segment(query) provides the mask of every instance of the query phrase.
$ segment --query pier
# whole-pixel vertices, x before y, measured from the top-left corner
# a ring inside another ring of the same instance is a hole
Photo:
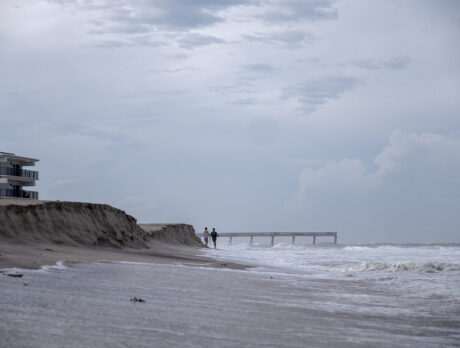
[[[301,236],[305,236],[312,237],[312,244],[315,245],[317,237],[333,237],[334,244],[337,244],[337,232],[226,232],[222,233],[218,233],[218,237],[228,237],[229,239],[228,245],[232,245],[232,237],[250,237],[249,245],[253,245],[254,238],[259,237],[271,237],[271,244],[273,247],[274,243],[275,237],[286,236],[291,237],[291,243],[294,244],[296,237]],[[199,233],[198,236],[204,237],[204,233]]]

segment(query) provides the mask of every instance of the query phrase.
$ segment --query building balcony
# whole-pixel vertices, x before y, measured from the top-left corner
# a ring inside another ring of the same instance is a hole
[[[11,189],[0,189],[0,198],[6,198],[4,197],[11,198],[17,198],[32,199],[37,200],[38,198],[38,192],[34,191],[23,190]]]
[[[38,171],[36,171],[21,169],[5,167],[0,167],[0,175],[7,176],[12,176],[24,178],[28,179],[37,180],[39,179],[39,175]]]

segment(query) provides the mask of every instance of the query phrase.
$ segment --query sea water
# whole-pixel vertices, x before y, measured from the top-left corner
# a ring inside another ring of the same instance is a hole
[[[266,241],[248,245],[247,241],[227,245],[228,239],[220,238],[218,250],[212,249],[206,250],[209,256],[252,265],[251,273],[269,274],[276,278],[280,277],[287,283],[294,284],[297,289],[314,289],[318,295],[296,300],[304,308],[319,309],[333,312],[341,311],[350,315],[368,314],[375,318],[387,318],[386,326],[381,327],[382,331],[393,332],[400,330],[392,320],[399,316],[404,316],[408,319],[405,326],[406,334],[413,332],[414,336],[425,337],[425,343],[430,342],[430,335],[442,337],[447,340],[434,341],[441,345],[452,343],[456,346],[460,346],[460,244],[385,244],[345,245],[327,244],[311,245],[306,241],[302,244],[292,244],[286,240],[271,247]],[[431,328],[426,327],[424,332],[418,332],[424,320],[430,321],[436,318],[440,321]],[[391,344],[391,333],[386,343]],[[420,320],[410,320],[416,318]]]
[[[224,238],[219,238],[218,249],[203,249],[204,253],[222,263],[232,261],[254,266],[247,270],[125,262],[67,265],[60,263],[36,271],[16,270],[24,274],[21,279],[0,275],[0,347],[172,347],[357,347],[391,346],[406,347],[460,347],[460,245],[344,245],[320,244],[313,246],[302,243],[292,245],[286,241],[272,246],[261,243],[250,246],[243,242],[228,246]],[[130,301],[133,297],[142,298],[145,302]]]
[[[425,291],[444,291],[458,299],[460,295],[460,244],[383,244],[349,245],[323,244],[318,245],[279,243],[272,246],[261,243],[255,243],[251,245],[244,243],[229,245],[222,240],[218,250],[212,249],[207,250],[208,255],[215,258],[224,258],[256,266],[253,271],[264,272],[273,272],[308,277],[334,279],[345,279],[349,278],[386,281],[394,280],[398,283],[407,284],[411,287],[415,285],[414,281],[421,281],[417,286],[423,286]]]

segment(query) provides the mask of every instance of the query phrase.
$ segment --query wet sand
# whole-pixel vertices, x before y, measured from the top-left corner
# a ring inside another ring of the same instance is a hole
[[[116,346],[155,347],[187,346],[192,347],[369,347],[396,346],[436,347],[458,346],[457,302],[436,297],[439,301],[452,301],[444,312],[424,313],[425,307],[415,315],[410,309],[420,307],[420,298],[397,292],[392,282],[363,279],[325,279],[276,270],[247,269],[242,265],[206,257],[190,225],[147,224],[139,227],[134,219],[121,211],[105,205],[93,205],[85,203],[52,202],[33,208],[35,202],[22,208],[5,209],[2,216],[11,218],[10,229],[0,225],[0,284],[0,347],[112,347]],[[22,277],[9,277],[10,272],[18,272]],[[367,297],[375,300],[366,303]],[[101,241],[106,245],[97,245]]]
[[[152,241],[148,243],[148,249],[118,248],[98,246],[75,246],[59,245],[51,243],[31,244],[8,242],[0,241],[0,270],[10,268],[37,269],[43,266],[57,264],[55,263],[62,260],[65,264],[69,264],[93,262],[104,262],[121,261],[166,264],[181,264],[210,267],[240,269],[244,269],[248,267],[230,262],[223,262],[211,259],[203,256],[199,248],[194,247],[177,245],[156,241]]]
[[[370,310],[362,313],[357,306],[347,306],[352,299],[347,294],[364,295],[380,291],[367,282],[314,279],[300,281],[288,275],[164,264],[127,263],[78,263],[69,268],[51,267],[38,271],[25,271],[22,278],[0,276],[0,346],[13,347],[196,347],[437,347],[455,346],[458,324],[447,317],[429,316],[418,317],[395,312],[378,315]],[[134,297],[140,298],[146,302],[131,302]]]

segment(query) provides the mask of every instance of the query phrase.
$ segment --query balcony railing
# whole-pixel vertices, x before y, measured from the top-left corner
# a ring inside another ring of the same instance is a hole
[[[38,192],[34,191],[21,190],[13,189],[0,189],[0,198],[2,197],[19,198],[34,199],[38,199]]]
[[[39,173],[36,171],[20,169],[16,168],[4,167],[0,167],[0,175],[16,176],[26,178],[37,180],[39,179]]]

